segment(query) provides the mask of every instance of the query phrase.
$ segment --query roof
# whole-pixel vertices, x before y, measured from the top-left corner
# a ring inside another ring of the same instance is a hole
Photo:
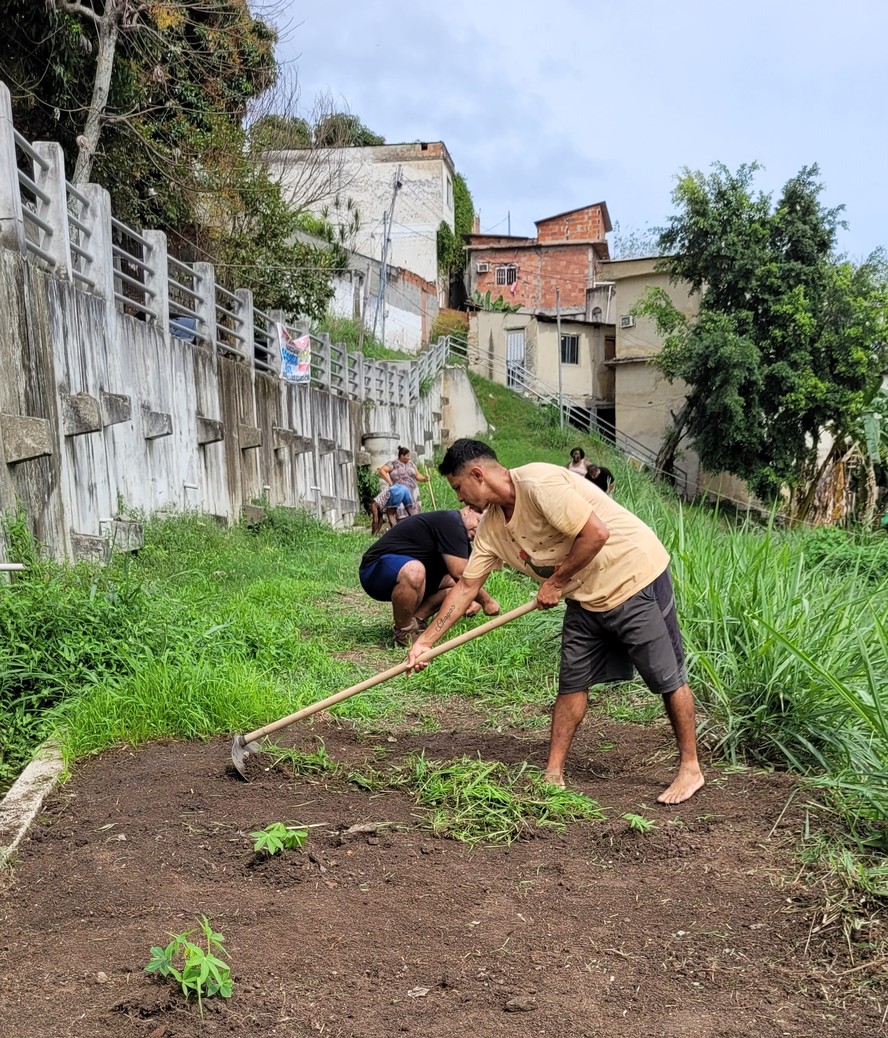
[[[464,236],[466,243],[466,248],[511,248],[521,244],[532,245],[538,245],[538,238],[530,238],[526,236],[494,235],[484,234],[469,234]]]
[[[566,211],[535,221],[535,225],[538,226],[542,223],[575,213],[595,208],[599,208],[602,213],[606,232],[613,230],[606,202],[602,201],[597,203],[579,207]]]

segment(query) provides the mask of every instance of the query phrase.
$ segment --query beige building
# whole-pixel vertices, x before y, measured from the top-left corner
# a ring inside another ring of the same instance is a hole
[[[602,276],[613,283],[616,303],[616,346],[614,359],[609,362],[614,374],[615,424],[620,432],[638,441],[654,454],[660,449],[665,431],[673,423],[673,414],[680,411],[686,399],[686,384],[680,380],[670,383],[652,360],[662,348],[662,340],[652,320],[633,316],[632,311],[650,288],[658,288],[666,293],[680,312],[693,319],[698,309],[697,297],[690,295],[686,286],[671,284],[667,274],[656,269],[658,257],[603,261]],[[723,497],[744,506],[753,500],[743,482],[726,474],[714,475],[702,470],[696,453],[685,447],[679,451],[676,467],[680,470],[678,482],[680,491],[692,497],[702,493]]]
[[[586,307],[561,310],[560,319],[560,341],[558,317],[555,312],[522,310],[516,313],[479,310],[469,316],[469,358],[472,369],[486,377],[524,392],[534,398],[566,398],[579,417],[600,418],[604,423],[613,424],[614,372],[606,363],[615,353],[612,285],[599,285],[587,291]]]

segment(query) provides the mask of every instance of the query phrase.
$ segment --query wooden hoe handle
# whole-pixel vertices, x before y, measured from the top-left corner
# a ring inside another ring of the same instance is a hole
[[[406,672],[409,668],[406,661],[400,664],[269,724],[242,736],[242,745],[261,739],[294,723]],[[538,608],[534,599],[523,605],[474,628],[431,649],[421,658],[428,661],[454,648],[458,647]]]

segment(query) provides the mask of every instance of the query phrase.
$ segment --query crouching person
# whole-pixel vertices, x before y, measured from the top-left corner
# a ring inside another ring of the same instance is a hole
[[[408,647],[422,630],[426,620],[437,611],[447,592],[461,576],[469,558],[472,538],[480,516],[470,508],[434,511],[408,517],[384,534],[363,556],[359,571],[360,582],[366,593],[378,601],[390,601],[392,605],[395,643]],[[471,616],[482,608],[487,615],[495,615],[501,610],[498,603],[482,588],[465,613]]]

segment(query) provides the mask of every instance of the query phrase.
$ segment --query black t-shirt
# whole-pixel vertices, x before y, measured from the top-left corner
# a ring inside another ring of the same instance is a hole
[[[448,571],[441,556],[449,555],[468,560],[470,552],[470,544],[467,532],[460,514],[457,510],[442,510],[416,514],[399,522],[375,542],[362,558],[361,569],[371,564],[384,555],[403,555],[423,563],[427,573],[427,586],[436,586]]]

